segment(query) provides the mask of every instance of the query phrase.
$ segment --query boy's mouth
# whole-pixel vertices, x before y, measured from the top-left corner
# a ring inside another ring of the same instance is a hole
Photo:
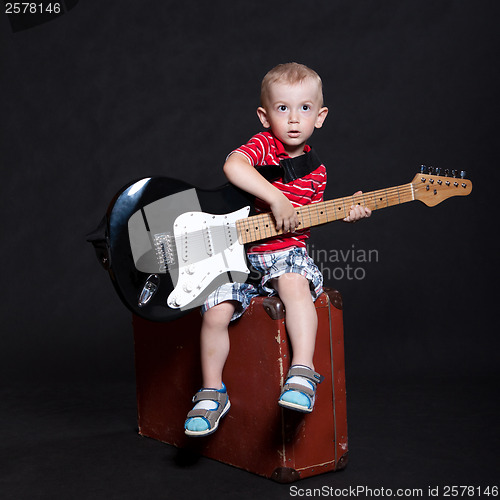
[[[292,130],[288,131],[288,136],[292,138],[295,138],[300,136],[300,131],[295,130]]]

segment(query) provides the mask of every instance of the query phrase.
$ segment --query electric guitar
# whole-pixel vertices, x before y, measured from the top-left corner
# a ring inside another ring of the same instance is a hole
[[[229,184],[214,190],[196,188],[184,182],[164,177],[152,177],[138,180],[122,188],[112,201],[104,218],[97,230],[86,238],[94,245],[98,258],[107,270],[122,301],[134,313],[152,321],[171,321],[203,303],[207,296],[221,284],[231,282],[245,282],[250,274],[244,245],[281,234],[276,228],[272,213],[253,215],[253,196]],[[453,177],[437,175],[423,166],[420,172],[407,184],[303,206],[297,208],[300,230],[345,218],[353,205],[360,204],[376,210],[420,199],[426,206],[434,206],[450,197],[469,195],[473,184],[453,170]]]

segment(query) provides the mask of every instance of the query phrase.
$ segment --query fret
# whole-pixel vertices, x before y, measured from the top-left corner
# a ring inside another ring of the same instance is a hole
[[[342,203],[343,211],[344,213],[344,217],[347,217],[347,213],[345,205],[345,198],[343,198],[341,199]]]
[[[310,213],[307,211],[301,209],[304,207],[300,207],[295,211],[297,211],[299,222],[299,226],[301,229],[305,227],[310,227],[312,223],[311,216],[310,218]]]
[[[335,210],[335,220],[339,220],[342,216],[341,215],[342,207],[339,203]],[[335,202],[340,203],[343,200],[341,199],[336,199]]]
[[[364,206],[367,206],[364,193],[362,193],[361,196],[363,203]]]
[[[310,215],[314,213],[316,221],[317,226],[318,225],[322,223],[322,219],[321,216],[322,214],[321,207],[311,205],[308,209],[309,215],[310,213],[309,219],[312,224],[313,217]]]
[[[332,200],[330,203],[332,208],[332,220],[335,221],[339,219],[338,212],[338,208],[336,205],[336,200]]]
[[[332,211],[332,220],[336,221],[337,220],[339,219],[338,214],[338,207],[336,207],[336,200],[332,200],[330,203]]]
[[[384,197],[384,191],[386,190],[378,190],[373,192],[376,200],[376,209],[384,208],[387,207],[387,199],[386,202],[385,207],[384,206],[380,206],[378,205],[383,205]]]

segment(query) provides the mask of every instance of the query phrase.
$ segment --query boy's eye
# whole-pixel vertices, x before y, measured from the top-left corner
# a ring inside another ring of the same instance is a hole
[[[278,110],[283,112],[286,111],[287,111],[287,106],[285,105],[279,105],[278,108]]]
[[[307,111],[310,110],[310,106],[308,105],[303,105],[302,108],[303,111]]]

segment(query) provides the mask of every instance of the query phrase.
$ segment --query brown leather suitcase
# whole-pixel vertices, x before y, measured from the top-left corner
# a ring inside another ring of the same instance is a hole
[[[200,387],[201,379],[199,345],[200,313],[196,310],[175,321],[167,323],[150,322],[137,316],[133,317],[136,368],[139,433],[183,449],[194,450],[202,455],[281,482],[288,482],[329,471],[340,470],[347,465],[348,453],[344,359],[342,303],[339,291],[327,290],[315,302],[318,316],[318,330],[314,362],[316,371],[326,378],[318,386],[315,408],[311,414],[305,414],[281,408],[277,403],[289,366],[290,350],[284,324],[285,310],[279,298],[256,297],[243,316],[230,326],[231,349],[224,371],[224,380],[232,406],[214,434],[201,438],[186,437],[183,426],[187,413],[192,407],[191,398]]]

